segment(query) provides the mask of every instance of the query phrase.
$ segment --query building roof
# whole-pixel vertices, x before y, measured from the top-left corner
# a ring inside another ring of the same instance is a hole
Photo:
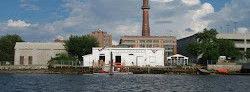
[[[120,38],[177,38],[174,36],[123,36]]]
[[[60,50],[65,49],[64,44],[65,43],[38,43],[24,42],[17,42],[15,46],[15,49],[62,49]]]
[[[219,35],[218,33],[216,37],[218,38],[229,39],[250,39],[250,34],[248,33],[243,33],[245,34],[241,33],[219,33]]]
[[[189,58],[183,55],[179,54],[177,54],[167,57],[167,59],[172,59],[172,57],[180,58],[181,57],[185,59],[189,59]]]

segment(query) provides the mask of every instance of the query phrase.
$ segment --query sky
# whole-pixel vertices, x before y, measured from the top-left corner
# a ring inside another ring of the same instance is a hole
[[[113,36],[113,43],[117,44],[121,36],[141,36],[142,12],[141,8],[143,0],[0,0],[0,36],[3,36],[7,34],[19,34],[25,41],[32,42],[53,42],[54,39],[66,39],[71,35],[82,35],[89,34],[93,31],[100,29]],[[176,36],[178,39],[190,36],[198,32],[202,32],[204,28],[216,28],[219,33],[250,33],[250,17],[248,17],[250,14],[250,0],[150,0],[149,5],[150,3],[151,8],[149,12],[150,16],[150,21],[151,35],[156,36]],[[235,28],[235,22],[236,24],[236,31]]]

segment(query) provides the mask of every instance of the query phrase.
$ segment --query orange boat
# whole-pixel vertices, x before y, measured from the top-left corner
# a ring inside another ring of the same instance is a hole
[[[218,70],[219,73],[226,73],[227,75],[228,71],[229,70]]]

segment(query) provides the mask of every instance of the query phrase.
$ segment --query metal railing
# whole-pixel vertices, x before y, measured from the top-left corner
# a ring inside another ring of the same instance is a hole
[[[0,61],[0,66],[7,66],[14,65],[14,61]]]
[[[198,61],[196,60],[189,60],[184,62],[184,60],[179,60],[178,62],[174,62],[170,60],[166,60],[165,65],[166,66],[179,66],[177,65],[186,66],[190,66],[194,64],[198,64]]]
[[[247,61],[241,60],[226,60],[224,61],[220,61],[222,63],[235,63],[237,65],[241,65]],[[207,60],[207,65],[216,65],[219,61],[219,60]]]
[[[83,67],[83,61],[77,61],[63,60],[54,60],[50,62],[50,65],[56,67],[54,66],[59,66],[60,67],[61,66],[62,67],[66,66],[71,67]]]

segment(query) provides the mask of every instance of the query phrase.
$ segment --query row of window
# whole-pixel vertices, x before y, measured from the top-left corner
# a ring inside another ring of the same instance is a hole
[[[140,40],[140,43],[159,43],[159,40],[153,40],[155,41],[149,40]],[[134,41],[132,40],[125,40],[125,43],[134,43]],[[174,43],[174,41],[165,41],[165,43]]]

